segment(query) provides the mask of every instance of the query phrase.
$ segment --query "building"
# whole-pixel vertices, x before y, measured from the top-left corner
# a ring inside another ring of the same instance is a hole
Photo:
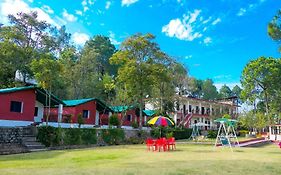
[[[27,86],[25,87],[19,87],[3,89],[0,89],[0,126],[27,126],[33,124],[39,123],[43,121],[44,107],[46,107],[48,103],[45,103],[50,99],[50,103],[51,107],[56,107],[61,104],[65,104],[61,100],[54,96],[55,95],[50,94],[43,89],[33,86]]]
[[[62,125],[73,124],[72,127],[75,127],[79,124],[78,119],[79,115],[83,119],[84,123],[83,127],[90,127],[102,125],[105,119],[108,120],[109,117],[113,111],[105,103],[98,99],[94,98],[86,98],[88,99],[67,100],[63,100],[65,106],[63,107],[62,118],[60,122]],[[58,108],[52,108],[50,113],[50,117],[48,121],[56,123],[58,122]],[[46,112],[47,108],[45,111]]]
[[[230,98],[218,100],[206,100],[190,97],[186,97],[182,96],[178,97],[175,103],[175,109],[174,107],[175,112],[171,113],[171,116],[173,116],[176,125],[185,127],[190,128],[196,124],[199,128],[203,130],[216,129],[217,125],[214,121],[214,119],[219,118],[228,113],[232,118],[237,118],[238,114],[238,108],[239,106],[237,102],[237,97]],[[146,103],[146,109],[155,109],[153,103]]]

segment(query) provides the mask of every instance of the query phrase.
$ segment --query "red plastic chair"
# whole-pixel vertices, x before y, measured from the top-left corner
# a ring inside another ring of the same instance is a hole
[[[150,138],[148,139],[146,139],[146,145],[149,152],[152,148],[152,151],[156,150],[156,147],[155,140],[154,140]]]
[[[156,151],[157,149],[160,153],[161,149],[164,151],[167,151],[167,142],[166,138],[159,138],[161,139],[157,139],[156,144]]]
[[[167,140],[168,150],[170,150],[170,145],[172,149],[172,150],[176,150],[175,139],[176,138],[172,137],[168,139]]]
[[[278,143],[280,144],[278,144],[281,149],[281,142]]]

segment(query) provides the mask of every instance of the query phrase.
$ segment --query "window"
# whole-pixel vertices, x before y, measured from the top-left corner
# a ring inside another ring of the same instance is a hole
[[[38,107],[35,107],[34,116],[38,116]]]
[[[88,110],[83,110],[83,114],[82,117],[85,118],[89,118],[90,114],[90,111]]]
[[[132,121],[132,116],[131,115],[127,115],[127,121]]]
[[[22,113],[23,103],[21,102],[15,101],[11,101],[10,110],[11,112],[15,112]]]
[[[189,105],[189,112],[192,112],[192,105]]]

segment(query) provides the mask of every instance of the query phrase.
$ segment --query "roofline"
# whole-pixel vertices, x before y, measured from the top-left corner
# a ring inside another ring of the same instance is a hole
[[[101,100],[97,98],[88,98],[84,99],[72,99],[75,100],[85,100],[84,102],[74,105],[69,105],[65,104],[65,103],[64,101],[65,107],[73,107],[87,103],[91,101],[95,101],[99,103],[101,105],[106,109],[108,109],[112,112],[115,112],[107,105],[106,104],[106,103]],[[62,100],[65,101],[69,101],[67,100]]]

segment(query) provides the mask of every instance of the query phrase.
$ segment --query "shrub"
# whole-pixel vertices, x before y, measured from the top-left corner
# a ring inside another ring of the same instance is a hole
[[[217,136],[218,131],[216,130],[208,130],[208,132],[207,137],[210,138],[216,138]]]
[[[131,126],[134,128],[138,128],[139,126],[138,127],[138,122],[132,122]]]
[[[87,129],[85,128],[80,131],[82,131],[81,135],[81,139],[84,145],[85,144],[96,144],[97,142],[96,129]]]
[[[119,126],[120,125],[120,121],[117,114],[112,114],[114,115],[110,116],[109,120],[109,124],[115,126]]]
[[[192,129],[188,128],[180,129],[176,128],[178,129],[174,129],[173,133],[173,137],[174,136],[176,140],[182,139],[186,139],[190,138],[190,137],[192,133]]]
[[[156,127],[153,127],[150,132],[151,136],[154,138],[160,138],[160,128]]]
[[[81,136],[81,129],[77,128],[68,128],[64,129],[65,131],[64,144],[69,145],[77,145],[82,143]]]
[[[38,132],[37,139],[47,147],[51,146],[66,145],[70,145],[89,144],[95,144],[97,143],[96,130],[94,129],[86,128],[80,129],[82,128],[57,128],[49,126],[40,126],[42,127],[38,127]]]
[[[113,128],[115,129],[110,129],[102,130],[102,138],[104,141],[106,143],[110,145],[118,145],[124,142],[125,138],[125,134],[123,130],[119,128]]]
[[[84,120],[81,113],[79,113],[78,116],[77,120],[78,124],[79,129],[80,128],[82,124],[83,125],[84,124]]]
[[[37,140],[44,144],[44,145],[48,147],[51,146],[59,145],[61,133],[57,128],[50,126],[40,126],[42,127],[38,127],[38,129]]]
[[[247,130],[239,130],[237,134],[240,136],[245,137],[247,133],[248,135],[249,131]]]

